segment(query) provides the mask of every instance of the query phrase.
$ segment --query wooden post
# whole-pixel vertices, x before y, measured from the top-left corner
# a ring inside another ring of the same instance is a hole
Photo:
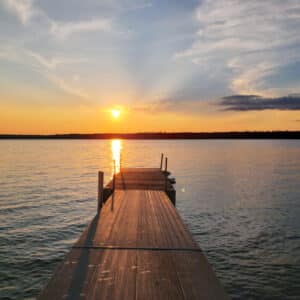
[[[112,195],[111,210],[112,212],[114,208],[114,203],[115,189],[115,185],[116,169],[116,162],[114,159],[114,166],[113,181],[113,185],[112,189],[113,187]]]
[[[98,173],[98,200],[97,213],[99,216],[102,207],[103,205],[103,189],[104,173],[100,171]]]
[[[168,159],[169,158],[165,157],[165,175],[164,173],[165,177],[165,190],[167,194],[168,184],[168,176],[167,171],[168,163]]]
[[[160,168],[162,171],[163,165],[163,159],[164,155],[162,152],[161,157]]]

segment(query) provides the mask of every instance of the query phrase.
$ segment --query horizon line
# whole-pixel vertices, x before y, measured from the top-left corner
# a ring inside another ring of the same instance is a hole
[[[217,139],[228,138],[273,138],[278,139],[283,138],[296,139],[300,139],[300,130],[272,130],[270,131],[226,131],[204,132],[191,132],[187,131],[179,132],[146,132],[124,133],[66,133],[44,134],[0,134],[0,139],[111,139],[115,138],[128,139],[204,139],[213,138]]]

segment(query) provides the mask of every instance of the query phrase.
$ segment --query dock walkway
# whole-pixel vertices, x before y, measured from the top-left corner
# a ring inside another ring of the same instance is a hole
[[[166,187],[166,175],[159,169],[123,169],[116,177],[114,200],[114,209],[111,210],[112,195],[108,198],[101,210],[100,214],[95,217],[68,254],[38,299],[142,299],[229,299],[224,290],[197,244],[194,240],[165,191]]]

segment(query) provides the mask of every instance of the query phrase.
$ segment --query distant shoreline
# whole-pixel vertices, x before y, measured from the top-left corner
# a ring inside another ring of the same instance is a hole
[[[180,139],[300,139],[300,131],[254,131],[248,132],[173,132],[175,133],[168,132],[164,133],[160,132],[132,133],[105,133],[83,134],[62,134],[40,135],[33,135],[11,134],[0,134],[0,139],[120,139],[143,140],[157,140]]]

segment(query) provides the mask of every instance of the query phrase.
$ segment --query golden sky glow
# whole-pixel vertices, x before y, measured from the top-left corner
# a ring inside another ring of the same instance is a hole
[[[154,131],[223,131],[240,130],[280,130],[284,129],[295,130],[299,130],[299,122],[295,122],[299,117],[298,112],[272,111],[250,112],[236,113],[226,112],[212,113],[208,112],[203,107],[203,111],[196,114],[183,113],[168,111],[157,111],[153,112],[129,110],[122,113],[122,117],[116,122],[111,113],[99,106],[97,107],[69,107],[62,110],[60,107],[38,107],[32,106],[22,107],[10,105],[3,105],[0,111],[0,133],[7,133],[30,134],[46,134],[78,132],[84,133],[107,132],[116,133]]]

